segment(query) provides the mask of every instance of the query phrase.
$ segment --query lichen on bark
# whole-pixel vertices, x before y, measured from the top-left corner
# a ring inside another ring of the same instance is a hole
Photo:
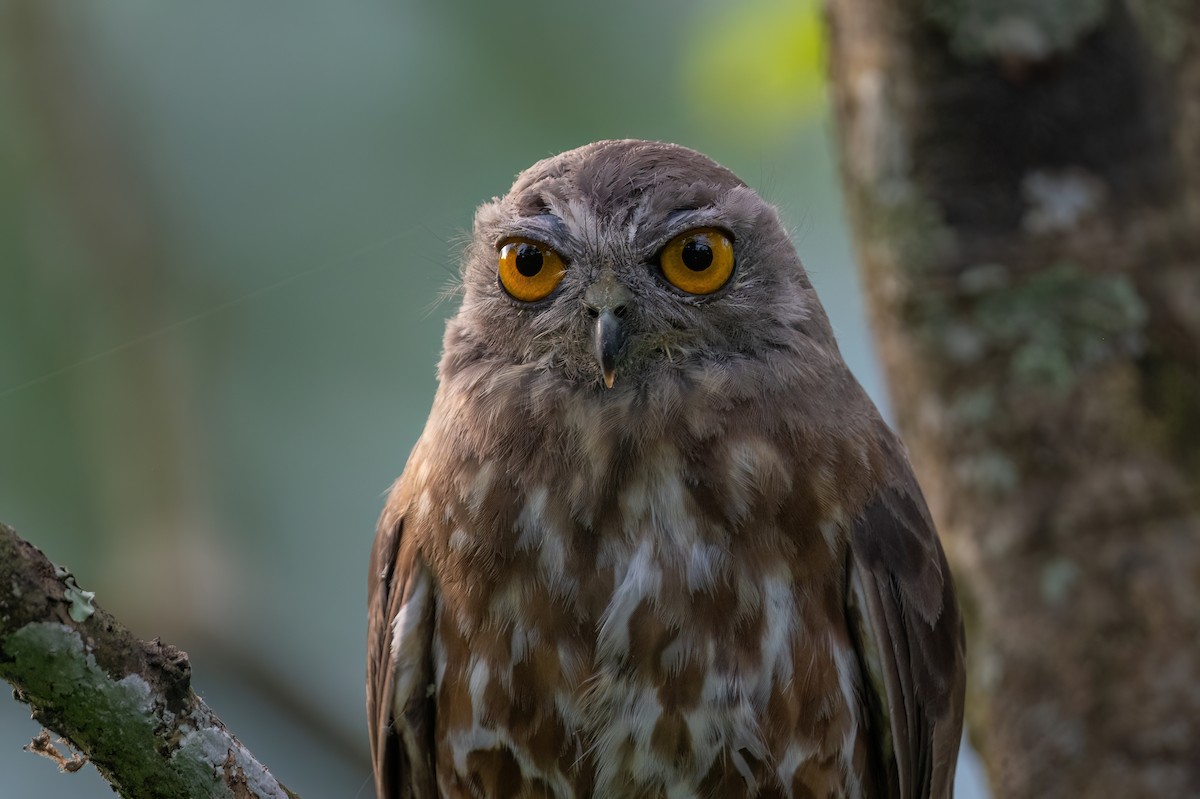
[[[170,713],[145,680],[134,674],[116,680],[97,666],[78,632],[60,623],[37,622],[26,625],[4,639],[0,648],[5,654],[5,662],[0,663],[0,676],[18,686],[19,696],[55,727],[70,727],[72,743],[101,764],[116,756],[123,762],[119,773],[105,774],[117,790],[136,790],[141,786],[153,786],[162,797],[223,796],[215,773],[186,767],[186,763],[173,764],[159,753],[166,745],[157,737],[157,730],[171,724],[163,715]]]
[[[1104,18],[1110,0],[944,0],[925,0],[925,13],[950,35],[951,46],[960,57],[969,60],[988,58],[1020,58],[1039,61],[1072,47],[1082,37],[1093,31]]]

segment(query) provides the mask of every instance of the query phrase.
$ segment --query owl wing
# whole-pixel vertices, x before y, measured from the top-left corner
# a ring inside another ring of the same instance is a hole
[[[871,723],[875,730],[872,749],[877,753],[881,795],[896,799],[947,799],[952,796],[955,767],[961,737],[965,655],[962,624],[947,563],[919,489],[902,455],[892,473],[903,477],[879,489],[856,518],[851,533],[849,566],[848,617],[863,672]]]
[[[433,682],[431,651],[435,604],[433,579],[415,547],[403,545],[404,517],[390,502],[381,519],[372,551],[369,580],[369,619],[367,669],[367,706],[370,744],[377,794],[380,798],[432,799],[436,796],[434,775],[433,700],[427,689]]]

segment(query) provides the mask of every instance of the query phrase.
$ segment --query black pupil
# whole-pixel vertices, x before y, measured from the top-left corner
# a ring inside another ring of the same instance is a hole
[[[713,253],[706,238],[697,237],[689,240],[683,245],[681,256],[683,264],[689,269],[697,272],[705,270],[713,263]]]
[[[515,260],[515,265],[518,272],[525,277],[533,277],[539,273],[543,265],[543,256],[540,248],[532,244],[524,243],[518,245]]]

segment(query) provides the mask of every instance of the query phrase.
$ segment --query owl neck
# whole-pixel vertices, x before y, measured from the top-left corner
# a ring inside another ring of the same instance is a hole
[[[462,457],[540,465],[549,472],[575,470],[598,457],[617,468],[622,459],[663,446],[687,453],[733,430],[753,429],[761,437],[794,441],[803,450],[819,450],[831,438],[866,437],[880,420],[866,413],[846,419],[844,408],[860,407],[861,388],[845,368],[837,352],[811,348],[805,354],[785,349],[752,357],[725,357],[705,362],[665,365],[651,374],[629,378],[606,390],[598,378],[578,381],[543,363],[514,363],[487,357],[443,360],[435,408],[436,430],[430,429],[443,446],[456,448]]]

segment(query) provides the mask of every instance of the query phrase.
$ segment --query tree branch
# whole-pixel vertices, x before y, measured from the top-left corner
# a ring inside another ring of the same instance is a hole
[[[85,754],[124,799],[183,799],[193,797],[228,797],[232,799],[297,799],[234,737],[191,688],[188,655],[167,643],[139,641],[111,615],[93,603],[93,595],[79,588],[73,577],[0,522],[0,675],[14,686],[17,699],[30,705],[34,718]]]

